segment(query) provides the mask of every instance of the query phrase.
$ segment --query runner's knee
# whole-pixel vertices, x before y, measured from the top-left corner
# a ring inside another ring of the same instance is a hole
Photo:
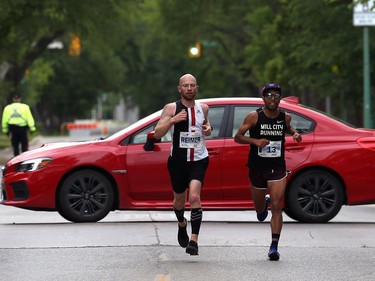
[[[191,206],[196,206],[194,205],[200,204],[200,195],[198,194],[190,194],[189,197],[189,201]]]

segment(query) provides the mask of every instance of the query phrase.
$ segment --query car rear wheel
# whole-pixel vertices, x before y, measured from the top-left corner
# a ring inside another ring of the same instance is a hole
[[[103,175],[96,171],[86,169],[75,172],[68,176],[63,182],[59,190],[57,199],[58,201],[58,211],[62,217],[73,222],[96,222],[104,218],[110,211],[113,205],[114,198],[114,194],[110,181]]]
[[[343,201],[343,187],[339,180],[332,174],[326,171],[315,169],[299,174],[292,182],[286,193],[285,201],[285,213],[297,221],[308,223],[321,223],[328,222],[337,215],[341,208]]]

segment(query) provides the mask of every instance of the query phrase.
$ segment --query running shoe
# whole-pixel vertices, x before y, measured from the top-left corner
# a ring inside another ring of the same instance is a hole
[[[186,249],[186,253],[190,254],[191,255],[198,255],[198,246],[197,242],[191,240],[188,245]]]
[[[268,256],[270,260],[274,261],[278,261],[280,257],[280,255],[278,251],[277,252],[277,247],[271,245],[270,249],[269,250]]]
[[[257,217],[258,221],[262,222],[267,218],[268,214],[268,207],[270,203],[270,196],[268,193],[265,197],[265,202],[266,202],[264,211],[260,213],[257,213]]]
[[[181,247],[186,248],[188,246],[189,242],[189,237],[187,233],[187,221],[185,217],[185,221],[186,225],[183,227],[182,228],[179,224],[178,227],[178,242]]]

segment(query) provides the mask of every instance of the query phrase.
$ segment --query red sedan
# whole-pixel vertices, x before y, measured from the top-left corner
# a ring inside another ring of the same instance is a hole
[[[170,135],[166,135],[151,151],[145,151],[143,147],[148,134],[153,130],[160,116],[159,111],[106,138],[92,141],[46,144],[41,147],[24,153],[8,161],[4,167],[0,198],[1,204],[35,210],[57,210],[65,219],[75,222],[93,222],[101,220],[112,210],[172,209],[172,194],[167,167],[167,158],[170,151]],[[288,216],[300,222],[326,222],[335,217],[343,205],[353,205],[375,203],[375,130],[354,128],[330,117],[300,104],[297,97],[286,97],[281,100],[280,107],[292,115],[292,124],[303,136],[303,141],[299,143],[294,142],[291,135],[286,137],[286,155],[287,169],[291,171],[288,180],[284,209]],[[249,146],[234,143],[234,135],[248,113],[263,105],[261,98],[221,98],[200,100],[210,106],[209,119],[214,128],[212,135],[206,141],[210,157],[210,162],[202,193],[202,204],[204,209],[236,210],[253,208],[246,166]]]

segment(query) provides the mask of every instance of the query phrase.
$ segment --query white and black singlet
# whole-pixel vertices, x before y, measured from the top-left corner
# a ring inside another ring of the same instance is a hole
[[[286,170],[285,157],[285,134],[287,127],[285,120],[285,112],[280,110],[279,114],[277,118],[268,118],[264,113],[262,108],[257,108],[258,118],[256,125],[250,130],[250,138],[260,139],[264,138],[270,140],[269,144],[262,148],[258,147],[255,145],[250,145],[249,159],[248,164],[250,168],[255,170],[278,169]]]
[[[171,156],[175,159],[187,161],[198,161],[208,157],[208,152],[205,143],[205,138],[202,132],[202,126],[205,119],[203,110],[201,106],[198,102],[195,102],[195,106],[192,108],[187,107],[182,104],[181,100],[176,101],[176,108],[175,115],[179,113],[182,110],[186,110],[187,114],[187,120],[179,122],[173,125],[170,130],[172,137]]]

